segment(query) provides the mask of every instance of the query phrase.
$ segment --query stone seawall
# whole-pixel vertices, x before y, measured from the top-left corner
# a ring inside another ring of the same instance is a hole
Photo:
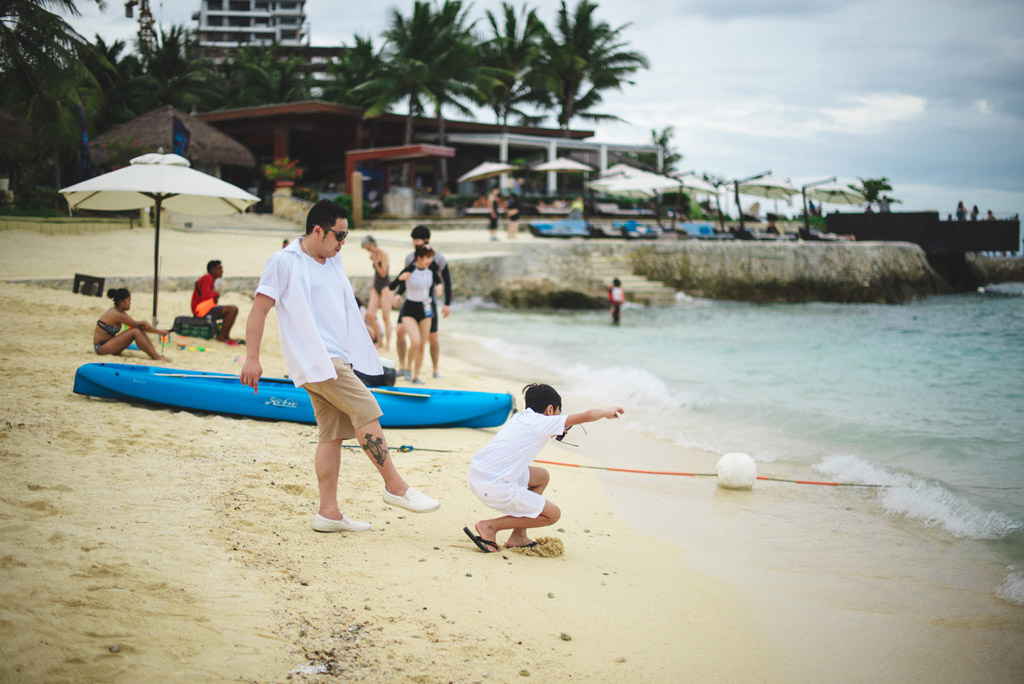
[[[606,276],[595,275],[595,255],[622,265],[622,276],[634,273],[662,283],[693,296],[756,302],[788,302],[811,301],[899,303],[924,296],[970,290],[980,285],[1002,282],[1024,282],[1024,258],[992,258],[970,253],[952,265],[929,262],[921,248],[908,243],[807,242],[795,243],[668,241],[629,243],[606,241],[555,241],[517,245],[515,252],[479,257],[449,253],[456,299],[484,298],[517,308],[593,308],[606,306]],[[128,287],[134,292],[152,292],[152,276],[108,278],[105,287]],[[161,277],[161,291],[191,289],[196,276]],[[230,291],[253,293],[259,276],[228,277]],[[72,278],[13,280],[56,289],[71,289]],[[367,300],[372,277],[352,277],[355,294]]]

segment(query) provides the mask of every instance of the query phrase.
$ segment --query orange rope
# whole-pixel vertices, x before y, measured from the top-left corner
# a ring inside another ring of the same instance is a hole
[[[659,471],[621,468],[593,466],[569,463],[540,460],[536,460],[537,463],[577,468],[595,469],[615,472],[660,475],[700,477],[717,477],[716,473],[695,473],[672,471]],[[842,483],[818,481],[795,480],[762,476],[756,476],[757,480],[785,482],[800,484],[830,486],[836,487],[843,486],[880,487],[885,485],[850,483]]]

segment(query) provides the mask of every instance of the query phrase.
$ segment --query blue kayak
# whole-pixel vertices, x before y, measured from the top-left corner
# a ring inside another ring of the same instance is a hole
[[[236,375],[149,366],[112,363],[89,363],[81,366],[76,373],[73,390],[77,394],[229,415],[305,423],[315,423],[314,413],[307,393],[287,379],[261,377],[258,394],[241,383]],[[382,411],[381,425],[388,428],[495,427],[504,424],[514,407],[512,394],[452,390],[451,389],[389,388],[370,388]]]

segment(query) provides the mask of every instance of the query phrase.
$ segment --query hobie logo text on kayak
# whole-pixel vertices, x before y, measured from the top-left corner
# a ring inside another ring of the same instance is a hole
[[[277,407],[290,408],[297,408],[298,405],[296,401],[287,398],[269,397],[264,403],[270,405]]]

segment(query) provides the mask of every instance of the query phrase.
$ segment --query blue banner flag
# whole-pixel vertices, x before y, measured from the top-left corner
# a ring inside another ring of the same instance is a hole
[[[88,143],[88,137],[86,121],[84,110],[80,101],[76,106],[76,112],[79,120],[80,128],[80,170],[81,180],[86,180],[94,177],[94,168]]]
[[[173,119],[173,153],[187,158],[187,152],[191,138],[190,131],[176,115]]]

